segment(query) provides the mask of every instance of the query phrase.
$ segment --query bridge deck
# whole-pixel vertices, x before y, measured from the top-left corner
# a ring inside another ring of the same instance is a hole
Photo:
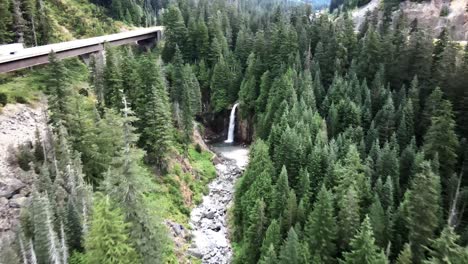
[[[94,52],[102,50],[102,44],[107,43],[113,46],[126,44],[152,38],[158,38],[159,34],[165,29],[161,26],[134,30],[120,33],[85,39],[75,40],[53,44],[23,49],[18,51],[14,54],[0,56],[0,73],[46,63],[49,61],[45,58],[52,50],[59,55],[59,58],[71,57]]]

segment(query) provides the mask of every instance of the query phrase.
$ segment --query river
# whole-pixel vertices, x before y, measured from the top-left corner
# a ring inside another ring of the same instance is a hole
[[[234,193],[234,186],[248,162],[248,149],[242,146],[237,146],[230,144],[219,144],[211,146],[214,151],[222,161],[216,167],[218,177],[209,184],[209,192],[198,206],[192,210],[190,217],[190,224],[192,228],[192,246],[189,250],[190,253],[201,258],[204,264],[226,264],[231,262],[232,256],[232,249],[229,238],[229,233],[227,219],[227,212],[232,202]]]

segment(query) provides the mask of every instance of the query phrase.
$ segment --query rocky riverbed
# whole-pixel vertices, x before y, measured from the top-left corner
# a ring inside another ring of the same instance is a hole
[[[229,238],[229,233],[227,219],[227,212],[233,200],[235,182],[239,177],[247,164],[248,158],[248,149],[242,146],[220,145],[213,146],[213,150],[218,154],[222,162],[216,165],[217,177],[214,181],[209,184],[209,191],[208,195],[204,196],[201,204],[191,211],[190,224],[193,230],[192,233],[193,239],[192,248],[189,249],[189,253],[202,259],[202,263],[211,264],[222,264],[231,262],[232,254],[232,250]]]

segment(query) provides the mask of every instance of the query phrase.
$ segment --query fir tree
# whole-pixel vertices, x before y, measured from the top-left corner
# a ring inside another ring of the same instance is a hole
[[[456,264],[460,263],[467,263],[468,259],[468,248],[457,245],[459,237],[452,227],[445,227],[442,231],[440,237],[434,240],[432,240],[429,260],[423,262],[429,264],[448,263],[452,263]]]
[[[257,263],[260,256],[260,248],[262,244],[262,238],[263,238],[267,220],[265,213],[265,203],[261,200],[257,200],[255,205],[250,216],[249,222],[249,226],[246,231],[245,238],[245,256],[248,263]]]
[[[459,145],[457,136],[454,130],[455,126],[454,116],[452,110],[451,103],[447,101],[444,101],[441,106],[434,115],[431,120],[431,125],[424,138],[424,151],[428,158],[433,159],[437,154],[440,162],[440,171],[443,178],[444,184],[452,174],[454,170],[454,167],[457,161],[457,153],[456,151]]]
[[[405,199],[408,207],[407,218],[409,230],[409,239],[413,256],[413,260],[418,264],[424,257],[425,247],[429,245],[430,239],[434,238],[434,234],[440,223],[441,217],[441,207],[440,180],[439,176],[432,171],[430,162],[423,162],[420,166],[420,172],[416,174],[412,182],[409,194]]]
[[[98,196],[94,203],[93,216],[90,229],[85,239],[86,256],[86,260],[91,263],[139,263],[138,256],[134,248],[132,247],[129,236],[129,224],[124,221],[124,217],[121,209],[115,207],[108,196]]]
[[[280,249],[279,248],[282,240],[281,236],[280,227],[277,220],[273,219],[267,229],[265,233],[265,236],[262,243],[261,251],[261,255],[262,257],[266,256],[270,254],[269,252],[271,247]]]
[[[295,228],[291,228],[288,233],[288,235],[282,247],[281,248],[279,258],[279,263],[283,264],[294,263],[300,264],[303,263],[305,264],[301,256],[302,254],[301,243],[300,245],[299,239],[294,229]]]
[[[409,244],[405,244],[403,249],[398,256],[397,260],[396,261],[397,264],[412,264],[412,255],[411,248]]]
[[[66,124],[68,115],[72,112],[71,111],[68,103],[68,99],[72,93],[70,88],[68,84],[69,82],[67,71],[62,61],[59,61],[55,53],[51,52],[49,55],[49,64],[47,78],[45,83],[46,91],[48,95],[48,107],[51,112],[49,120],[56,128],[61,122]]]
[[[162,53],[162,59],[166,62],[171,62],[176,51],[176,46],[178,46],[185,55],[188,39],[187,32],[181,12],[177,5],[171,4],[166,11],[163,16],[163,23],[165,26],[165,33],[164,31],[166,41]]]
[[[351,250],[352,251],[344,253],[344,259],[342,263],[370,264],[377,263],[388,263],[385,256],[381,251],[374,243],[375,240],[369,217],[367,215],[360,227],[359,231],[350,242]]]
[[[321,261],[328,263],[333,262],[336,250],[337,226],[336,220],[334,215],[333,194],[324,187],[323,185],[317,196],[317,200],[314,205],[314,209],[309,216],[305,226],[304,235],[307,239],[311,255],[315,257],[319,257]]]
[[[271,212],[272,217],[276,218],[280,216],[283,211],[285,201],[287,201],[289,196],[290,190],[288,182],[288,174],[286,168],[283,166],[277,182],[274,188],[272,203]]]

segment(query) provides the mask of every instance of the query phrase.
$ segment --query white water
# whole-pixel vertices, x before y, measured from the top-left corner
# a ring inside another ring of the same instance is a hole
[[[234,141],[235,120],[235,115],[236,109],[238,105],[238,103],[236,103],[233,107],[231,111],[230,118],[228,134],[227,140],[225,140],[225,143],[233,143]]]
[[[190,224],[192,228],[193,239],[191,248],[188,249],[188,253],[196,257],[200,258],[203,264],[226,264],[231,263],[233,251],[230,243],[227,217],[228,208],[231,206],[234,193],[234,188],[236,181],[240,176],[248,161],[248,149],[240,146],[233,146],[230,144],[222,144],[213,146],[213,150],[220,155],[222,162],[216,165],[217,174],[217,178],[209,184],[209,193],[203,197],[202,203],[192,210],[190,217]]]

